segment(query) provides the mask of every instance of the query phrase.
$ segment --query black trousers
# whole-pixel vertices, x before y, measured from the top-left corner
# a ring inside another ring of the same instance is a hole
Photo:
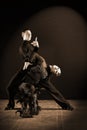
[[[14,104],[14,98],[16,94],[18,91],[19,85],[21,85],[21,83],[26,81],[26,77],[28,80],[28,84],[29,83],[29,79],[31,83],[31,78],[29,77],[27,78],[27,73],[26,75],[27,71],[28,70],[24,70],[20,69],[13,77],[10,82],[7,89],[8,90],[9,100],[9,104],[12,105]],[[58,104],[62,107],[67,107],[71,105],[68,103],[68,102],[63,96],[55,87],[50,81],[49,79],[44,79],[40,81],[37,85],[37,87],[41,87],[45,88],[48,92],[53,98],[56,102]]]
[[[55,87],[50,81],[50,79],[43,79],[45,80],[41,80],[38,85],[38,87],[42,87],[46,89],[47,91],[52,97],[56,102],[56,103],[62,107],[65,107],[66,108],[70,106],[69,102],[63,97],[63,96]]]
[[[26,75],[26,70],[23,70],[21,67],[13,76],[10,81],[7,87],[7,91],[9,100],[9,103],[8,104],[12,106],[14,106],[14,98],[17,93],[19,90],[18,91],[19,86],[22,82],[23,77]]]

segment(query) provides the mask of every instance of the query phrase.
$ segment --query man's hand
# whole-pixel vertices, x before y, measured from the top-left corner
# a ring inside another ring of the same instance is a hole
[[[31,43],[31,44],[35,47],[39,48],[39,44],[37,40],[37,36],[35,39],[36,40]]]
[[[24,62],[23,70],[27,69],[28,66],[33,64],[29,63],[31,62]]]

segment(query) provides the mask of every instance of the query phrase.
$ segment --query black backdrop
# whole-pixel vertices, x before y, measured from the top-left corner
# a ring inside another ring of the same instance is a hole
[[[39,53],[45,58],[48,64],[58,64],[62,71],[62,75],[58,78],[57,79],[55,76],[51,79],[57,89],[67,98],[80,99],[86,99],[87,97],[87,90],[86,86],[87,76],[87,67],[86,69],[87,63],[87,9],[86,5],[83,0],[76,4],[76,0],[75,1],[67,0],[55,1],[48,1],[46,2],[42,0],[43,1],[23,1],[19,3],[16,0],[15,2],[8,0],[10,1],[2,1],[0,5],[0,61],[0,98],[7,98],[6,87],[9,81],[12,76],[20,67],[23,63],[18,51],[18,49],[22,41],[21,35],[21,31],[28,28],[31,29],[34,39],[36,35],[40,44],[40,46]],[[48,97],[48,94],[44,96]]]

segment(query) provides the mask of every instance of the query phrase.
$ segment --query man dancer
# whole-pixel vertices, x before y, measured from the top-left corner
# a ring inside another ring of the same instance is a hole
[[[39,47],[39,43],[36,41],[35,41],[30,44],[30,48],[27,49],[29,49],[26,54],[27,54],[27,59],[28,59],[27,61],[34,65],[34,66],[33,68],[28,65],[27,66],[25,70],[28,70],[26,71],[27,73],[26,77],[25,75],[24,78],[25,82],[29,82],[28,77],[28,73],[30,70],[30,69],[37,73],[34,74],[38,74],[37,72],[37,68],[40,68],[40,69],[42,73],[42,79],[36,83],[38,83],[38,86],[41,86],[45,88],[50,94],[57,103],[64,109],[70,110],[74,109],[72,107],[62,95],[52,84],[49,79],[50,76],[49,76],[47,76],[47,72],[49,72],[49,75],[50,75],[50,71],[51,73],[49,66],[48,68],[45,60],[45,59],[38,54],[37,52]],[[36,77],[34,76],[31,77],[35,78],[33,79],[37,81],[37,79],[39,79],[37,75]],[[23,48],[22,51],[24,51]],[[39,64],[39,67],[38,66]]]

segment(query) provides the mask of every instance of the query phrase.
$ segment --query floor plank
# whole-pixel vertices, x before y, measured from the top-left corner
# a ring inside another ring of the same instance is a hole
[[[33,130],[78,130],[87,130],[87,100],[69,100],[70,103],[74,106],[74,110],[73,111],[63,110],[62,111],[61,107],[56,104],[55,101],[51,100],[39,100],[39,105],[40,105],[42,109],[39,114],[40,115],[36,115],[32,118],[21,118],[18,113],[17,115],[15,112],[16,112],[16,109],[14,110],[7,110],[9,111],[4,110],[5,107],[7,103],[7,100],[0,100],[0,130]],[[18,108],[20,107],[20,104],[16,104],[15,108]]]

